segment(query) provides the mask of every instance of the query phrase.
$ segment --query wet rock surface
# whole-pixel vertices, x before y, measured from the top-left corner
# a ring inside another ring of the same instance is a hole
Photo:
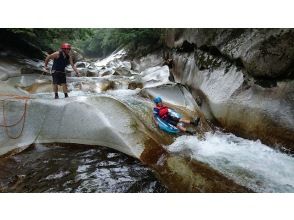
[[[249,73],[255,77],[267,77],[271,78],[284,77],[284,78],[293,77],[293,64],[294,54],[293,52],[294,46],[293,42],[294,38],[294,34],[293,29],[180,29],[176,30],[170,30],[167,36],[167,46],[179,48],[180,51],[184,49],[186,44],[194,44],[194,48],[201,48],[213,54],[229,58],[233,60],[239,59]]]

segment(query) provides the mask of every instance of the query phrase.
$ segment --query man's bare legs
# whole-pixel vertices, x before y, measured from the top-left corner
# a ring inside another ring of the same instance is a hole
[[[52,84],[53,90],[55,94],[55,99],[56,99],[60,98],[58,96],[58,85],[56,84]]]
[[[54,93],[58,93],[58,85],[56,84],[51,85],[53,86],[53,89]]]
[[[180,131],[185,132],[187,131],[187,129],[179,124],[178,123],[177,127]]]
[[[66,99],[68,96],[67,84],[61,84],[65,97]]]
[[[53,90],[55,94],[55,99],[58,99],[59,98],[58,93],[58,85],[57,84],[53,84]],[[69,97],[68,96],[67,84],[66,86],[66,84],[61,84],[64,94],[65,94],[65,98]]]
[[[191,121],[192,120],[182,119],[182,118],[178,121],[181,122],[188,124],[193,124],[194,126],[198,126],[198,124],[200,120],[199,116],[198,118],[197,116],[195,119]]]
[[[190,124],[190,120],[184,119],[182,118],[178,121],[180,122],[187,123],[185,124]]]
[[[181,123],[178,123],[177,127],[180,131],[184,132],[188,132],[188,133],[192,134],[196,133],[194,131],[192,132],[193,131],[186,129],[188,128],[183,127],[182,124],[183,123],[185,123],[186,124],[194,124],[196,126],[198,125],[200,118],[197,118],[191,122],[190,120],[185,119],[181,118],[179,121],[179,122],[183,122],[182,123]]]
[[[67,84],[61,84],[63,91],[63,93],[67,93],[68,92],[67,88]]]

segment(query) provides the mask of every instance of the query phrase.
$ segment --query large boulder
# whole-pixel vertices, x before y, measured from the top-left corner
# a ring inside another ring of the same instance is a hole
[[[293,61],[294,59],[294,33],[293,29],[173,29],[168,31],[166,39],[166,45],[172,48],[175,47],[179,49],[184,49],[188,47],[184,45],[189,44],[216,55],[226,57],[233,60],[237,60],[245,69],[251,75],[255,77],[265,77],[272,78],[285,77],[283,78],[293,77],[294,71]]]
[[[110,97],[105,96],[95,97],[72,97],[68,99],[52,100],[28,98],[27,103],[26,112],[24,113],[25,104],[26,100],[14,100],[13,97],[6,97],[5,108],[7,125],[19,120],[22,114],[25,114],[25,120],[14,126],[0,129],[0,156],[9,152],[18,149],[23,149],[33,143],[52,143],[56,142],[63,143],[74,143],[105,146],[113,148],[134,157],[139,158],[145,146],[144,142],[155,137],[160,138],[156,133],[156,127],[150,127],[152,120],[152,115],[138,117],[139,112],[135,112],[123,103]],[[147,129],[145,124],[140,120],[144,119],[150,122]],[[0,120],[2,124],[4,119],[1,114]],[[149,129],[154,129],[153,133],[150,133]],[[1,112],[3,107],[1,105]]]
[[[18,76],[22,75],[21,74],[21,71],[23,67],[23,65],[19,63],[15,62],[11,62],[11,61],[4,58],[0,60],[0,81],[4,81],[11,77]]]
[[[138,58],[133,59],[132,62],[132,68],[134,71],[141,72],[147,69],[152,67],[161,66],[164,62],[164,61],[161,55],[154,53],[156,54],[151,54],[144,57]]]
[[[141,79],[145,88],[149,87],[153,87],[166,84],[170,82],[169,79],[170,74],[169,69],[167,66],[157,66],[155,67],[151,67],[147,69],[146,69],[140,73],[140,77],[142,77]]]

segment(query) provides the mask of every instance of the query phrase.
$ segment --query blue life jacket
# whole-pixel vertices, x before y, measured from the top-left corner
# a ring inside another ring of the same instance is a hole
[[[52,70],[63,72],[65,72],[65,68],[69,63],[69,54],[68,56],[67,54],[65,58],[62,51],[59,51],[59,58],[55,59],[54,59],[53,63]]]

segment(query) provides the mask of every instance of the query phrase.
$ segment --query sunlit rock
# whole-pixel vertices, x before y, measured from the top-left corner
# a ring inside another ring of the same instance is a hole
[[[111,65],[108,63],[112,62],[112,63],[118,60],[118,62],[122,62],[119,60],[122,59],[126,54],[125,50],[121,49],[123,50],[115,51],[114,53],[107,57],[101,60],[99,60],[95,62],[95,66],[100,67],[105,67]]]
[[[134,71],[141,72],[147,69],[152,67],[161,66],[164,62],[164,61],[161,55],[155,54],[152,54],[148,55],[139,59],[137,59],[135,58],[132,62],[132,68]]]
[[[162,99],[164,103],[168,103],[175,106],[182,107],[183,109],[187,109],[195,112],[200,110],[197,104],[192,96],[186,88],[180,85],[175,84],[173,85],[164,85],[151,88],[145,88],[140,92],[145,95],[143,96],[148,96],[152,99],[158,96],[160,96]]]
[[[160,67],[151,67],[141,72],[140,75],[143,78],[141,79],[144,85],[144,88],[153,87],[160,85],[166,84],[170,82],[169,80],[170,72],[169,74],[169,69],[167,66],[164,66]]]

